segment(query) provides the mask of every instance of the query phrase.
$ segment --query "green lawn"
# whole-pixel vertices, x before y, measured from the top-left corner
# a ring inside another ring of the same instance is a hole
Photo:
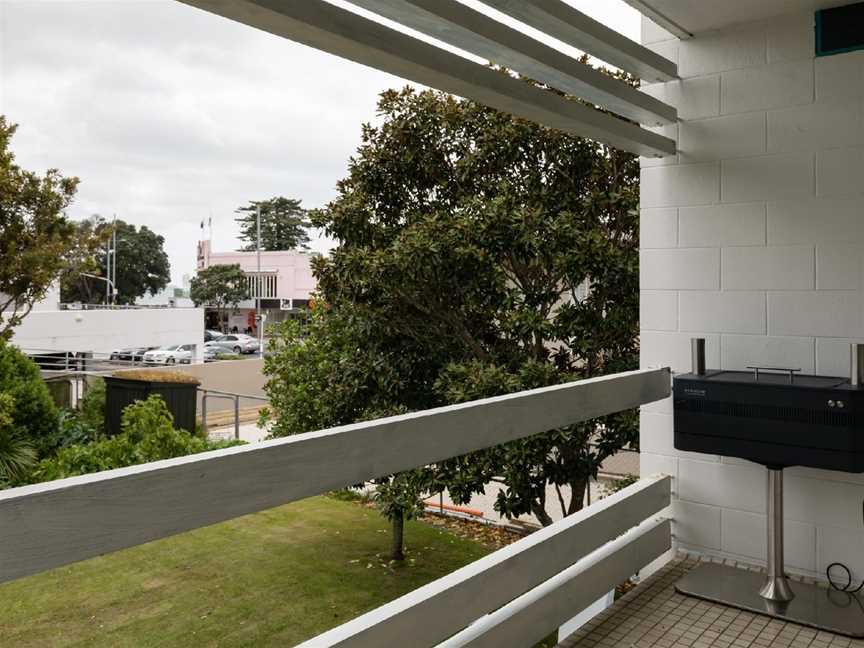
[[[389,527],[376,511],[326,497],[318,497],[62,568],[0,586],[0,645],[21,647],[30,646],[290,646],[447,573],[491,551],[482,545],[420,522],[406,524],[408,561],[395,569],[377,556],[389,547]]]

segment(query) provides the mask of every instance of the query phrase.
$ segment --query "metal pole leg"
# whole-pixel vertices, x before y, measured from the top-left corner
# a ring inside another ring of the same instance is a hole
[[[784,552],[783,503],[783,476],[782,469],[768,468],[767,532],[767,579],[759,595],[770,601],[787,602],[793,599],[794,595],[785,574],[784,565]]]

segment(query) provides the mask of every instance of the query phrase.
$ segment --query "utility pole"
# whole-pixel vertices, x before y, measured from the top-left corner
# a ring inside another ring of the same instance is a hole
[[[117,246],[116,213],[114,216],[113,231],[112,235],[113,245],[112,274],[111,272],[112,290],[112,304],[116,305],[117,289],[116,290],[117,280],[116,276],[117,270]]]
[[[263,358],[264,353],[263,344],[263,328],[264,322],[261,310],[261,289],[262,285],[261,268],[261,209],[259,204],[256,209],[256,228],[257,232],[256,241],[257,267],[257,276],[255,284],[256,288],[256,314],[258,329],[259,357]]]

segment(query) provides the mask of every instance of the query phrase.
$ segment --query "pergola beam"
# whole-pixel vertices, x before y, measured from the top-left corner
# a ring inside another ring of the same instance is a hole
[[[649,4],[646,0],[623,0],[628,4],[671,34],[682,40],[691,39],[694,35],[678,23],[672,20]]]
[[[544,83],[645,125],[657,126],[677,121],[676,109],[636,89],[514,29],[454,0],[349,0],[354,4],[464,50]]]
[[[478,64],[321,0],[180,0],[184,3],[418,83],[464,97],[529,120],[576,135],[593,139],[642,156],[661,157],[674,154],[676,150],[674,141],[628,122]]]
[[[645,82],[669,81],[678,77],[676,64],[582,13],[561,0],[480,0],[486,4],[569,45],[573,46],[639,77]]]

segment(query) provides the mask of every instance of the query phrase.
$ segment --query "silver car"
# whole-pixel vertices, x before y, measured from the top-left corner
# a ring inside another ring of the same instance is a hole
[[[259,344],[257,339],[251,336],[243,334],[226,334],[207,344],[216,345],[224,349],[226,353],[246,354],[255,353],[259,350]]]
[[[184,345],[167,345],[144,353],[143,360],[145,364],[173,364],[177,363],[184,364],[190,364],[192,360],[195,347],[192,343]]]

